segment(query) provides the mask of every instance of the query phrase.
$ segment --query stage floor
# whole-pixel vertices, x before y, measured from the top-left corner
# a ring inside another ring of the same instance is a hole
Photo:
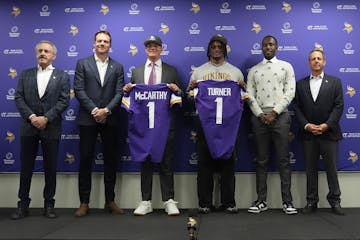
[[[172,217],[166,215],[162,209],[157,209],[152,213],[143,217],[136,217],[132,215],[133,210],[129,209],[122,215],[112,215],[104,212],[100,209],[92,209],[88,216],[81,218],[73,217],[74,209],[55,209],[59,217],[55,219],[48,219],[42,216],[42,209],[30,209],[30,216],[20,220],[11,220],[10,216],[14,209],[6,208],[0,208],[0,239],[51,239],[55,240],[72,239],[107,240],[188,240],[187,220],[194,210],[182,209],[180,216]],[[360,239],[360,208],[345,208],[346,216],[338,216],[331,213],[330,209],[318,209],[317,213],[308,215],[300,214],[290,216],[286,215],[279,209],[272,209],[257,215],[247,213],[247,209],[241,209],[238,214],[226,214],[222,212],[215,212],[205,215],[198,215],[194,217],[197,222],[197,240],[242,240],[246,239],[257,240],[269,239],[298,240],[321,239],[326,240],[333,239],[339,240]]]

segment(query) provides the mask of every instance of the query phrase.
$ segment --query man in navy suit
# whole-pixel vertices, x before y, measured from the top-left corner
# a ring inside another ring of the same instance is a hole
[[[162,41],[160,37],[156,36],[150,36],[144,43],[147,56],[147,60],[145,64],[135,68],[132,72],[131,83],[126,84],[124,87],[124,91],[128,92],[132,89],[132,84],[138,83],[143,84],[149,84],[168,83],[168,87],[173,91],[181,96],[182,92],[179,87],[180,85],[176,68],[162,61],[160,57],[162,50]],[[164,201],[165,209],[168,215],[179,215],[179,211],[174,200],[174,188],[172,152],[174,148],[173,146],[173,142],[175,135],[175,123],[174,112],[171,112],[171,117],[170,128],[164,153],[163,158],[160,164],[160,171],[159,171],[162,199]],[[149,158],[141,164],[141,184],[142,200],[138,207],[134,210],[134,215],[141,216],[152,212],[152,207],[151,203],[152,193],[153,164]]]
[[[22,117],[20,132],[21,137],[20,144],[20,154],[21,162],[20,183],[18,195],[19,199],[16,211],[12,214],[11,218],[15,220],[23,218],[28,215],[28,208],[31,200],[29,194],[35,159],[38,151],[38,146],[40,141],[42,147],[45,178],[45,185],[43,193],[44,201],[44,215],[49,218],[56,218],[57,216],[54,210],[55,199],[54,198],[56,187],[56,172],[58,153],[58,148],[61,132],[62,112],[69,106],[70,80],[69,75],[63,71],[55,68],[52,64],[56,57],[57,49],[52,42],[43,40],[38,43],[35,48],[38,67],[28,69],[23,71],[20,76],[15,97],[15,103]]]
[[[80,207],[75,211],[75,216],[80,217],[87,215],[89,207],[89,203],[91,187],[91,179],[92,165],[94,158],[94,151],[97,137],[99,133],[101,138],[104,164],[105,204],[105,209],[112,213],[120,214],[124,211],[118,207],[114,201],[115,195],[114,189],[116,180],[116,172],[118,156],[117,152],[118,136],[118,129],[120,121],[120,114],[119,107],[123,93],[122,91],[124,80],[124,76],[123,65],[109,57],[109,53],[111,46],[111,34],[107,31],[98,31],[94,37],[94,42],[95,54],[83,59],[78,60],[75,72],[74,83],[74,87],[75,95],[80,104],[78,119],[80,134],[80,152],[79,187]]]
[[[343,110],[343,94],[341,82],[339,78],[325,74],[323,70],[326,63],[325,57],[322,50],[316,49],[309,54],[309,65],[311,69],[311,75],[297,82],[294,108],[296,113],[300,128],[300,135],[302,139],[306,168],[307,182],[307,204],[303,210],[303,213],[311,213],[316,211],[319,199],[318,194],[318,163],[321,155],[324,161],[329,189],[327,199],[334,214],[341,215],[345,215],[340,205],[340,189],[337,174],[338,146],[338,141],[342,139],[342,134],[339,123]]]

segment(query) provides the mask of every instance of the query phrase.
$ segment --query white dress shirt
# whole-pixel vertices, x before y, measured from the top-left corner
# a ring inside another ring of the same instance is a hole
[[[38,93],[40,98],[42,98],[44,94],[49,81],[54,69],[55,69],[51,64],[44,69],[39,65],[38,66],[37,75],[37,79]]]
[[[109,61],[109,58],[105,58],[107,59],[103,62],[102,61],[100,58],[99,59],[95,53],[94,55],[96,63],[100,78],[101,84],[102,87],[104,84],[104,80],[108,65]]]
[[[319,92],[322,82],[323,76],[324,78],[324,74],[323,71],[320,75],[316,76],[311,75],[310,77],[310,81],[309,81],[311,93],[314,101],[315,102],[318,96]]]
[[[161,59],[160,59],[155,62],[155,66],[156,78],[155,84],[157,84],[161,83],[162,69],[162,63]],[[152,68],[152,63],[148,58],[145,64],[144,77],[144,83],[147,84],[148,84],[150,75]]]

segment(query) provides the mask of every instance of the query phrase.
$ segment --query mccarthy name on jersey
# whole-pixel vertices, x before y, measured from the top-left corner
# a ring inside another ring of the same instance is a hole
[[[124,96],[122,100],[122,106],[128,111],[129,125],[128,133],[129,137],[129,148],[133,160],[139,162],[144,162],[149,156],[152,162],[161,162],[167,139],[170,125],[170,107],[176,104],[181,104],[181,97],[177,96],[168,88],[167,84],[158,84],[154,85],[136,84],[133,87],[128,96]]]

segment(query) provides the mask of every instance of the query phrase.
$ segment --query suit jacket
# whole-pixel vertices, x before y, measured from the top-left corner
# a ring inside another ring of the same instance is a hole
[[[325,74],[324,75],[318,96],[315,102],[312,97],[310,87],[310,75],[297,82],[294,107],[297,119],[299,123],[301,137],[307,139],[314,137],[312,133],[305,131],[304,127],[307,123],[320,124],[324,123],[328,124],[329,128],[324,134],[320,135],[320,137],[331,140],[339,140],[342,138],[342,134],[339,122],[342,114],[344,105],[342,85],[340,79],[336,77]]]
[[[162,66],[161,83],[175,83],[181,90],[181,85],[178,76],[176,68],[164,62],[162,62]],[[136,83],[143,84],[145,83],[144,78],[145,64],[139,66],[132,70],[132,72],[131,83],[136,84]],[[170,130],[169,134],[172,135],[174,134],[175,126],[175,115],[174,111],[171,111],[171,116],[170,114],[171,119],[170,124]],[[182,95],[182,89],[180,95]]]
[[[47,86],[44,95],[40,98],[38,93],[37,78],[37,67],[25,70],[21,74],[19,78],[17,89],[15,96],[15,103],[22,117],[20,132],[20,136],[32,136],[40,134],[42,137],[47,138],[56,139],[60,138],[61,132],[61,128],[62,112],[69,106],[70,82],[69,75],[63,71],[58,69],[54,69]],[[47,127],[43,130],[39,130],[32,125],[29,116],[35,114],[38,116],[46,116],[48,119]]]
[[[96,107],[101,108],[107,107],[112,113],[107,118],[106,122],[111,125],[117,125],[120,121],[120,115],[119,106],[123,95],[124,75],[123,65],[110,58],[109,59],[108,65],[105,76],[103,86],[101,86],[101,82],[94,56],[94,54],[86,58],[78,60],[76,67],[74,81],[74,87],[75,95],[79,102],[80,106],[78,117],[78,125],[85,125],[89,126],[97,124],[90,112]]]

